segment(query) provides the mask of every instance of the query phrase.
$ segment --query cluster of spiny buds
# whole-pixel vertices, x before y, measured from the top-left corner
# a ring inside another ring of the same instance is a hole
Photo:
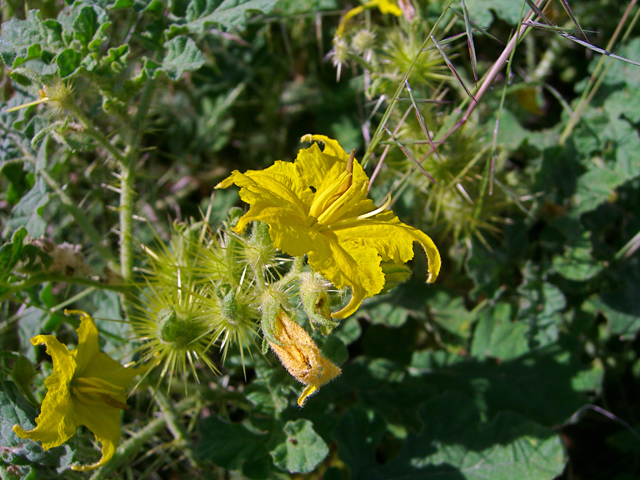
[[[295,320],[305,314],[312,329],[327,335],[339,324],[331,318],[332,284],[313,271],[307,271],[302,258],[292,259],[284,256],[272,245],[267,224],[254,221],[250,234],[238,234],[231,229],[239,217],[238,212],[232,209],[228,220],[218,232],[212,232],[206,221],[183,225],[174,224],[169,245],[158,240],[158,247],[143,246],[148,267],[138,270],[142,278],[136,311],[132,318],[132,329],[138,345],[137,353],[153,367],[160,367],[160,377],[184,376],[190,371],[197,380],[197,363],[206,365],[214,374],[219,371],[211,355],[215,347],[220,350],[223,363],[231,346],[237,346],[244,365],[245,351],[258,343],[258,338],[262,336],[262,353],[267,354],[270,347],[290,374],[306,386],[298,401],[300,406],[322,385],[341,374],[339,367],[323,356],[311,336]]]

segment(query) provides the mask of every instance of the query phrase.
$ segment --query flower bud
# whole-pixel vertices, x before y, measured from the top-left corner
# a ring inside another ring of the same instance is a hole
[[[272,242],[269,233],[269,225],[263,222],[255,221],[252,225],[252,231],[251,235],[246,243],[242,256],[244,261],[249,264],[256,275],[262,278],[268,269],[278,263],[277,257],[278,253]]]
[[[221,298],[221,314],[225,317],[227,321],[233,324],[237,324],[240,316],[239,307],[236,296],[235,290],[231,289]]]
[[[329,284],[317,274],[312,272],[306,272],[300,275],[300,293],[304,310],[308,317],[314,330],[318,328],[324,336],[328,335],[339,323],[331,318],[330,301],[327,291]]]
[[[284,310],[280,309],[277,314],[273,327],[273,333],[278,343],[269,341],[270,347],[279,358],[281,362],[290,374],[303,384],[307,386],[297,400],[300,407],[304,406],[306,399],[317,391],[319,387],[341,374],[340,368],[322,355],[317,346],[309,335],[302,327],[292,320]]]
[[[277,337],[276,325],[278,317],[280,313],[288,303],[288,298],[284,292],[272,286],[263,293],[261,301],[260,310],[262,314],[261,327],[265,341],[269,343],[281,344]],[[262,354],[266,354],[268,348],[267,343],[263,342]]]
[[[354,50],[360,54],[363,54],[369,50],[373,49],[375,45],[375,33],[365,29],[364,29],[357,32],[353,37],[351,42]]]
[[[206,328],[198,322],[190,321],[190,318],[181,318],[173,308],[166,308],[159,311],[157,317],[157,327],[156,332],[159,340],[164,343],[179,348],[185,348],[200,337],[206,332]]]

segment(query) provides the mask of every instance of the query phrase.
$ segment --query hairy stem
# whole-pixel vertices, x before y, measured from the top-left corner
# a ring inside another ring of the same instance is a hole
[[[179,418],[182,413],[173,407],[169,398],[159,389],[154,392],[154,398],[156,402],[161,409],[165,418],[167,426],[179,446],[192,467],[198,467],[200,463],[194,452],[193,446],[186,431],[179,422]]]
[[[132,132],[128,140],[128,147],[120,167],[121,182],[120,187],[120,259],[121,275],[125,283],[130,284],[132,280],[134,259],[133,246],[133,217],[135,201],[134,187],[135,183],[135,165],[139,153],[141,139],[145,129],[147,114],[150,105],[155,83],[151,80],[145,85],[142,96],[133,124]],[[127,319],[131,317],[130,303],[126,292],[121,299]]]
[[[82,277],[69,277],[64,275],[58,274],[43,273],[30,276],[30,277],[19,284],[8,286],[0,296],[0,302],[12,297],[16,293],[36,285],[49,282],[54,283],[58,283],[79,284],[103,290],[110,290],[120,292],[126,291],[127,287],[122,284],[110,284]]]
[[[124,158],[121,152],[94,126],[92,121],[75,105],[71,104],[68,107],[71,112],[82,124],[85,129],[84,133],[85,133],[95,140],[111,154],[118,163],[122,163]]]

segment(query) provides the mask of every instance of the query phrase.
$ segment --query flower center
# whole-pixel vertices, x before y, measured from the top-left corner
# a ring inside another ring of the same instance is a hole
[[[317,224],[325,226],[339,220],[343,215],[349,211],[351,206],[356,203],[360,197],[360,191],[363,188],[352,188],[353,184],[353,166],[355,150],[352,150],[345,171],[334,181],[322,191],[317,192],[312,203],[309,211],[309,215],[316,219]]]
[[[125,389],[100,378],[94,377],[79,377],[73,379],[70,386],[72,394],[81,402],[94,405],[105,404],[115,408],[126,409],[130,408],[127,404],[117,399],[126,396]]]
[[[336,227],[343,227],[374,216],[382,212],[388,208],[391,202],[390,194],[383,205],[369,212],[357,216],[345,217],[349,211],[353,211],[353,207],[366,196],[367,182],[353,184],[353,166],[355,150],[352,149],[346,169],[338,178],[322,191],[317,192],[309,210],[309,215],[315,219],[310,226],[315,227],[320,231]]]

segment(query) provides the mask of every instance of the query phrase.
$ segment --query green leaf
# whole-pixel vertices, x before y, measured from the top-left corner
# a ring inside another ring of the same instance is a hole
[[[46,185],[42,179],[38,178],[34,186],[20,201],[13,209],[11,217],[7,222],[3,235],[6,235],[8,231],[12,231],[21,227],[25,227],[29,235],[34,238],[42,236],[45,231],[46,223],[42,216],[43,211],[49,200]]]
[[[306,14],[330,10],[336,10],[340,8],[338,2],[335,0],[278,0],[275,10],[279,15],[288,16],[300,14]],[[344,145],[341,141],[340,145]]]
[[[585,303],[585,308],[594,312],[602,313],[607,320],[607,326],[608,334],[614,336],[630,340],[634,339],[640,327],[640,305],[638,301],[638,292],[640,288],[640,261],[633,259],[615,271],[614,282],[605,289]]]
[[[319,346],[323,354],[330,360],[340,366],[348,360],[349,355],[346,346],[341,339],[332,335],[324,339]]]
[[[572,213],[576,215],[580,215],[593,210],[606,201],[615,199],[613,191],[627,181],[627,178],[617,172],[606,167],[594,168],[578,178]]]
[[[62,51],[56,58],[56,64],[58,67],[59,73],[61,78],[65,78],[75,73],[82,61],[83,57],[81,53],[73,49],[68,48]]]
[[[309,473],[313,471],[319,463],[325,459],[329,452],[328,447],[319,435],[314,431],[312,422],[305,419],[301,419],[294,421],[288,421],[285,425],[283,430],[286,436],[284,440],[270,452],[274,463],[277,467],[290,473]]]
[[[82,46],[90,50],[95,50],[99,48],[101,44],[105,42],[107,38],[105,31],[111,24],[105,10],[96,5],[86,5],[81,8],[72,25],[74,39],[80,42]]]
[[[417,334],[417,330],[423,328],[423,324],[415,321],[410,321],[399,327],[386,327],[382,325],[372,325],[367,328],[363,337],[362,344],[363,352],[372,357],[381,357],[405,364],[410,361],[411,351],[416,342]]]
[[[462,338],[469,338],[471,334],[471,328],[475,320],[475,317],[472,312],[468,311],[464,305],[464,300],[458,295],[453,296],[444,291],[440,290],[432,297],[427,301],[430,316],[439,326],[451,333]]]
[[[606,73],[603,77],[603,83],[607,85],[616,85],[625,84],[631,86],[636,86],[640,84],[640,68],[634,65],[625,62],[607,58],[606,62],[610,62],[610,65],[606,71]],[[640,38],[636,37],[625,46],[616,49],[615,53],[623,57],[636,60],[640,57]],[[601,57],[597,54],[589,65],[589,72],[593,73],[597,64],[599,63]]]
[[[157,77],[161,71],[166,73],[170,79],[175,80],[179,79],[185,71],[194,71],[204,65],[205,60],[203,54],[198,48],[193,40],[186,36],[178,36],[165,44],[167,52],[161,65],[155,69],[153,76]]]
[[[610,94],[605,101],[604,108],[607,113],[609,113],[610,117],[615,119],[623,117],[631,122],[635,124],[640,123],[640,109],[634,108],[640,101],[640,86],[636,85],[628,85],[627,87],[615,91]]]
[[[36,412],[35,408],[24,399],[15,385],[9,381],[0,380],[0,444],[3,448],[3,461],[20,465],[27,461],[39,465],[40,469],[44,466],[52,467],[59,473],[69,468],[73,457],[73,452],[68,445],[60,446],[44,452],[39,443],[19,438],[12,430],[14,425],[19,425],[25,430],[33,430],[36,426],[35,422]]]
[[[203,33],[206,28],[213,26],[220,26],[227,30],[241,28],[245,26],[250,15],[258,13],[267,14],[271,12],[277,4],[279,0],[223,0],[220,4],[219,0],[192,0],[188,7],[186,17],[189,23],[187,25],[191,30],[197,33]]]
[[[412,372],[423,375],[422,380],[440,391],[457,391],[476,399],[485,418],[490,418],[502,411],[512,411],[545,426],[551,426],[564,422],[577,410],[589,400],[591,393],[600,383],[603,371],[598,365],[581,363],[578,349],[569,349],[565,344],[571,344],[572,339],[563,337],[561,342],[541,348],[534,348],[519,357],[499,362],[492,360],[478,361],[440,352],[415,352],[410,367]]]
[[[198,456],[203,460],[210,461],[216,465],[231,470],[241,469],[246,464],[254,463],[261,458],[269,455],[266,445],[267,436],[254,434],[241,424],[228,423],[215,416],[210,416],[202,421],[199,427],[201,436],[197,449]]]
[[[30,430],[36,427],[35,421],[36,413],[35,408],[24,399],[17,388],[12,382],[0,380],[0,445],[7,447],[13,447],[26,443],[14,433],[12,429],[14,425],[19,425],[26,430]]]
[[[488,357],[498,359],[502,361],[516,358],[528,352],[529,348],[526,336],[529,326],[521,322],[512,321],[512,310],[509,304],[501,302],[485,310],[480,314],[478,323],[475,329],[471,350],[471,355],[476,358],[483,359]]]
[[[520,22],[520,18],[523,2],[511,0],[466,0],[467,9],[471,20],[482,27],[489,27],[493,21],[493,17],[491,11],[499,18],[514,26]],[[524,15],[528,10],[527,6],[524,8]]]
[[[423,427],[422,431],[408,435],[397,456],[389,463],[382,465],[376,461],[376,452],[381,451],[381,444],[387,429],[381,418],[373,412],[357,408],[348,409],[334,433],[340,458],[349,467],[351,480],[405,480],[431,478],[458,480],[484,480],[488,478],[499,480],[510,480],[518,478],[547,480],[561,473],[565,463],[564,448],[558,436],[549,428],[544,428],[516,414],[510,413],[500,413],[487,423],[482,422],[478,409],[472,400],[458,393],[449,392],[431,399],[420,409],[420,423]]]
[[[334,431],[334,437],[338,446],[340,460],[349,467],[351,480],[378,480],[384,478],[377,471],[380,467],[375,458],[376,447],[384,435],[386,430],[385,423],[379,414],[372,410],[368,410],[358,407],[351,407],[343,416],[339,424]]]
[[[114,5],[110,8],[113,10],[118,9],[126,9],[131,7],[135,4],[133,0],[117,0]]]
[[[372,409],[389,422],[395,425],[401,425],[410,430],[419,430],[420,424],[417,415],[418,409],[425,399],[437,393],[437,389],[423,378],[417,375],[413,376],[414,372],[403,365],[383,358],[372,359],[360,356],[346,364],[343,368],[343,374],[335,381],[324,387],[317,398],[330,402],[346,398],[358,398],[359,405]],[[315,420],[316,429],[320,430],[319,421]],[[340,394],[335,400],[331,396]]]
[[[17,160],[9,161],[0,166],[0,174],[3,174],[9,182],[9,186],[6,192],[6,199],[10,204],[15,205],[33,186],[33,175],[24,170],[24,162]]]
[[[0,55],[5,63],[9,68],[16,68],[27,61],[37,59],[46,59],[51,58],[65,47],[62,40],[60,24],[54,20],[48,20],[42,21],[40,11],[30,10],[26,20],[13,19],[2,24],[2,33],[0,37]]]
[[[516,414],[510,413],[500,413],[489,423],[478,423],[479,416],[472,401],[456,393],[447,393],[428,401],[422,409],[421,419],[426,428],[418,435],[410,435],[396,458],[381,469],[387,479],[415,479],[424,478],[480,480],[511,480],[515,479],[546,480],[562,473],[565,463],[564,447],[558,435],[551,428],[544,428]]]
[[[577,281],[585,281],[593,278],[601,272],[604,266],[601,262],[598,262],[592,257],[591,248],[579,247],[571,247],[566,249],[564,255],[554,257],[553,261],[553,265],[557,273],[570,280]]]
[[[247,392],[246,396],[247,400],[253,404],[255,408],[254,413],[259,412],[269,416],[278,418],[280,415],[289,405],[288,396],[290,389],[287,382],[287,373],[284,369],[274,368],[270,365],[268,369],[255,369],[259,378],[253,381],[247,388]]]
[[[131,326],[129,322],[124,321],[122,313],[120,297],[116,292],[104,290],[99,290],[90,298],[93,300],[92,305],[85,307],[91,311],[104,343],[104,350],[108,351],[116,350],[126,354],[137,347],[128,340],[131,336]]]
[[[24,239],[27,235],[27,230],[23,227],[21,227],[12,234],[11,242],[5,244],[0,247],[0,279],[4,279],[11,272],[14,267],[22,258],[23,243]]]
[[[532,132],[523,128],[515,115],[505,108],[501,113],[497,141],[498,145],[503,145],[511,150],[515,150],[526,140],[531,141],[531,136]],[[472,0],[466,0],[470,3]]]
[[[402,326],[411,315],[422,320],[426,320],[426,315],[424,307],[424,296],[426,289],[423,284],[409,283],[400,288],[395,289],[389,293],[382,295],[377,295],[364,301],[358,313],[366,316],[373,325],[382,325],[394,328]]]
[[[338,338],[346,345],[348,345],[356,341],[360,337],[362,333],[362,329],[355,315],[341,322],[340,326],[335,329],[332,334]]]
[[[491,298],[500,287],[501,279],[501,274],[505,269],[504,254],[499,250],[488,251],[486,247],[479,242],[472,242],[472,247],[465,263],[465,268],[469,276],[473,280],[475,287],[470,294],[475,298],[483,294]]]
[[[530,264],[523,269],[524,280],[517,290],[520,295],[518,317],[522,321],[527,323],[530,328],[528,335],[531,347],[541,347],[555,343],[558,339],[559,333],[558,326],[562,321],[561,311],[565,309],[567,303],[564,295],[559,287],[544,280],[544,275],[540,274],[537,268]]]
[[[48,314],[44,310],[32,306],[25,309],[20,315],[18,327],[18,334],[20,339],[21,353],[33,362],[36,362],[39,347],[31,344],[30,339],[42,333],[42,329],[44,321]]]

